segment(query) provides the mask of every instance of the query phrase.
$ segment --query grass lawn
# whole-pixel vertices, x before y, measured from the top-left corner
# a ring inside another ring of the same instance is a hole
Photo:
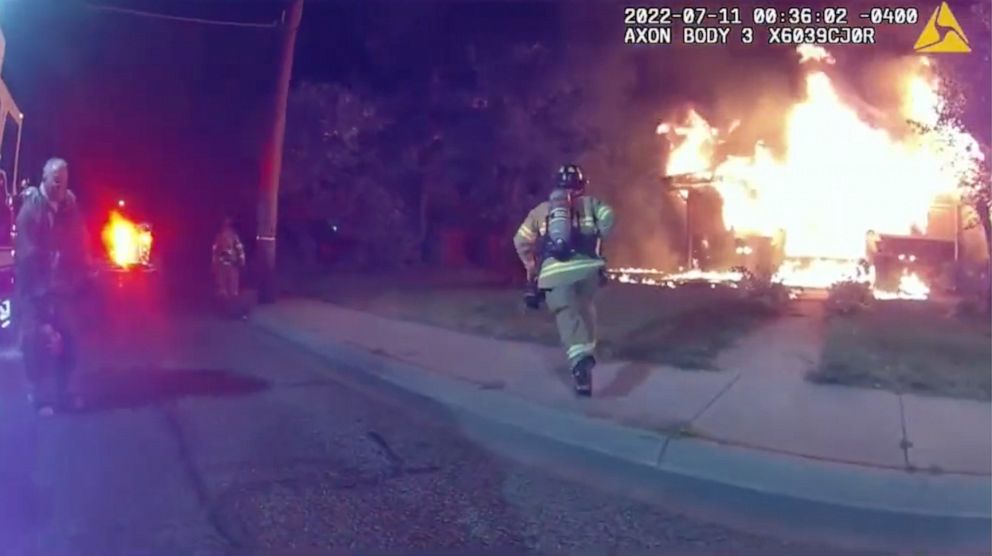
[[[948,308],[932,303],[906,302],[875,303],[870,310],[853,315],[832,317],[828,320],[825,345],[819,369],[810,375],[810,379],[818,382],[877,387],[899,392],[912,392],[982,400],[989,400],[992,395],[992,339],[988,320],[968,319],[950,314]]]
[[[739,298],[737,290],[703,287],[674,290],[643,286],[610,284],[600,292],[597,305],[601,351],[606,357],[662,363],[689,369],[714,369],[713,361],[717,354],[770,317]],[[524,309],[521,290],[473,276],[444,279],[419,275],[371,277],[339,274],[332,276],[305,280],[295,291],[342,305],[389,317],[425,323],[475,334],[554,345],[559,343],[552,316],[545,310],[537,312]]]

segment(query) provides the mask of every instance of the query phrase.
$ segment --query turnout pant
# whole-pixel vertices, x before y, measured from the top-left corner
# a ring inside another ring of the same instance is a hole
[[[75,364],[77,338],[68,302],[56,302],[43,306],[33,307],[28,304],[23,304],[19,322],[24,369],[34,397],[39,403],[54,403],[67,394],[72,371]]]
[[[239,268],[233,265],[220,263],[215,266],[215,278],[218,295],[225,300],[233,300],[239,296]]]
[[[596,272],[574,283],[553,288],[546,292],[546,301],[549,309],[555,317],[558,331],[571,368],[583,357],[594,355],[596,343],[596,312],[594,304],[594,297],[600,286],[600,276]]]

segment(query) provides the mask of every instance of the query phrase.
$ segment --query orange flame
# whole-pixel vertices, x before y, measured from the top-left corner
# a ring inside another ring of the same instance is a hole
[[[147,264],[153,239],[151,231],[146,227],[137,225],[116,211],[111,211],[109,220],[102,230],[102,237],[104,245],[111,260],[121,268],[127,268],[139,264]]]
[[[917,274],[904,271],[901,277],[896,291],[894,292],[875,289],[873,292],[876,299],[883,300],[903,299],[906,300],[920,300],[927,299],[930,293],[930,289],[922,279]]]
[[[778,276],[784,283],[801,287],[822,287],[849,278],[854,261],[864,257],[867,232],[903,235],[926,230],[929,209],[937,196],[954,193],[964,177],[974,170],[983,157],[974,138],[961,130],[938,122],[944,101],[927,59],[905,70],[901,78],[902,96],[896,115],[864,117],[864,106],[855,107],[840,94],[825,68],[836,63],[825,49],[803,45],[796,49],[803,62],[820,64],[806,72],[806,98],[792,107],[785,123],[786,150],[780,158],[759,141],[750,156],[730,156],[718,161],[715,157],[724,135],[692,109],[680,124],[662,123],[656,131],[667,136],[672,147],[665,170],[669,177],[688,173],[705,175],[723,199],[723,218],[728,230],[740,235],[770,236],[784,231],[786,257],[815,261],[813,265],[783,265]],[[908,119],[937,129],[935,133],[920,135],[892,128]],[[905,283],[906,297],[926,297],[925,286],[915,275]]]

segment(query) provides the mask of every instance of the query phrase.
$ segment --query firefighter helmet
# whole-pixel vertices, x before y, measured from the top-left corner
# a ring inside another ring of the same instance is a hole
[[[580,167],[574,164],[568,164],[561,167],[558,172],[556,187],[569,190],[580,190],[585,188],[587,182]]]

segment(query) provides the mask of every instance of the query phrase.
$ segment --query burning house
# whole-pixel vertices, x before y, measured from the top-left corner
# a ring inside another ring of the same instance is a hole
[[[872,282],[878,298],[925,298],[941,272],[960,255],[960,209],[956,191],[964,174],[974,170],[982,155],[973,136],[940,122],[943,99],[927,58],[917,58],[902,68],[900,105],[885,111],[863,106],[841,91],[830,74],[835,60],[822,48],[803,46],[797,49],[803,64],[806,97],[791,107],[784,122],[785,147],[778,153],[759,141],[746,155],[721,155],[723,145],[739,125],[737,121],[722,131],[689,106],[678,122],[662,122],[657,129],[670,146],[661,187],[683,200],[686,228],[684,274],[659,279],[652,269],[618,268],[614,275],[622,282],[670,282],[685,278],[734,282],[740,274],[728,270],[741,266],[795,288],[826,288],[837,282],[854,279]],[[934,127],[934,132],[918,133],[909,122]]]

